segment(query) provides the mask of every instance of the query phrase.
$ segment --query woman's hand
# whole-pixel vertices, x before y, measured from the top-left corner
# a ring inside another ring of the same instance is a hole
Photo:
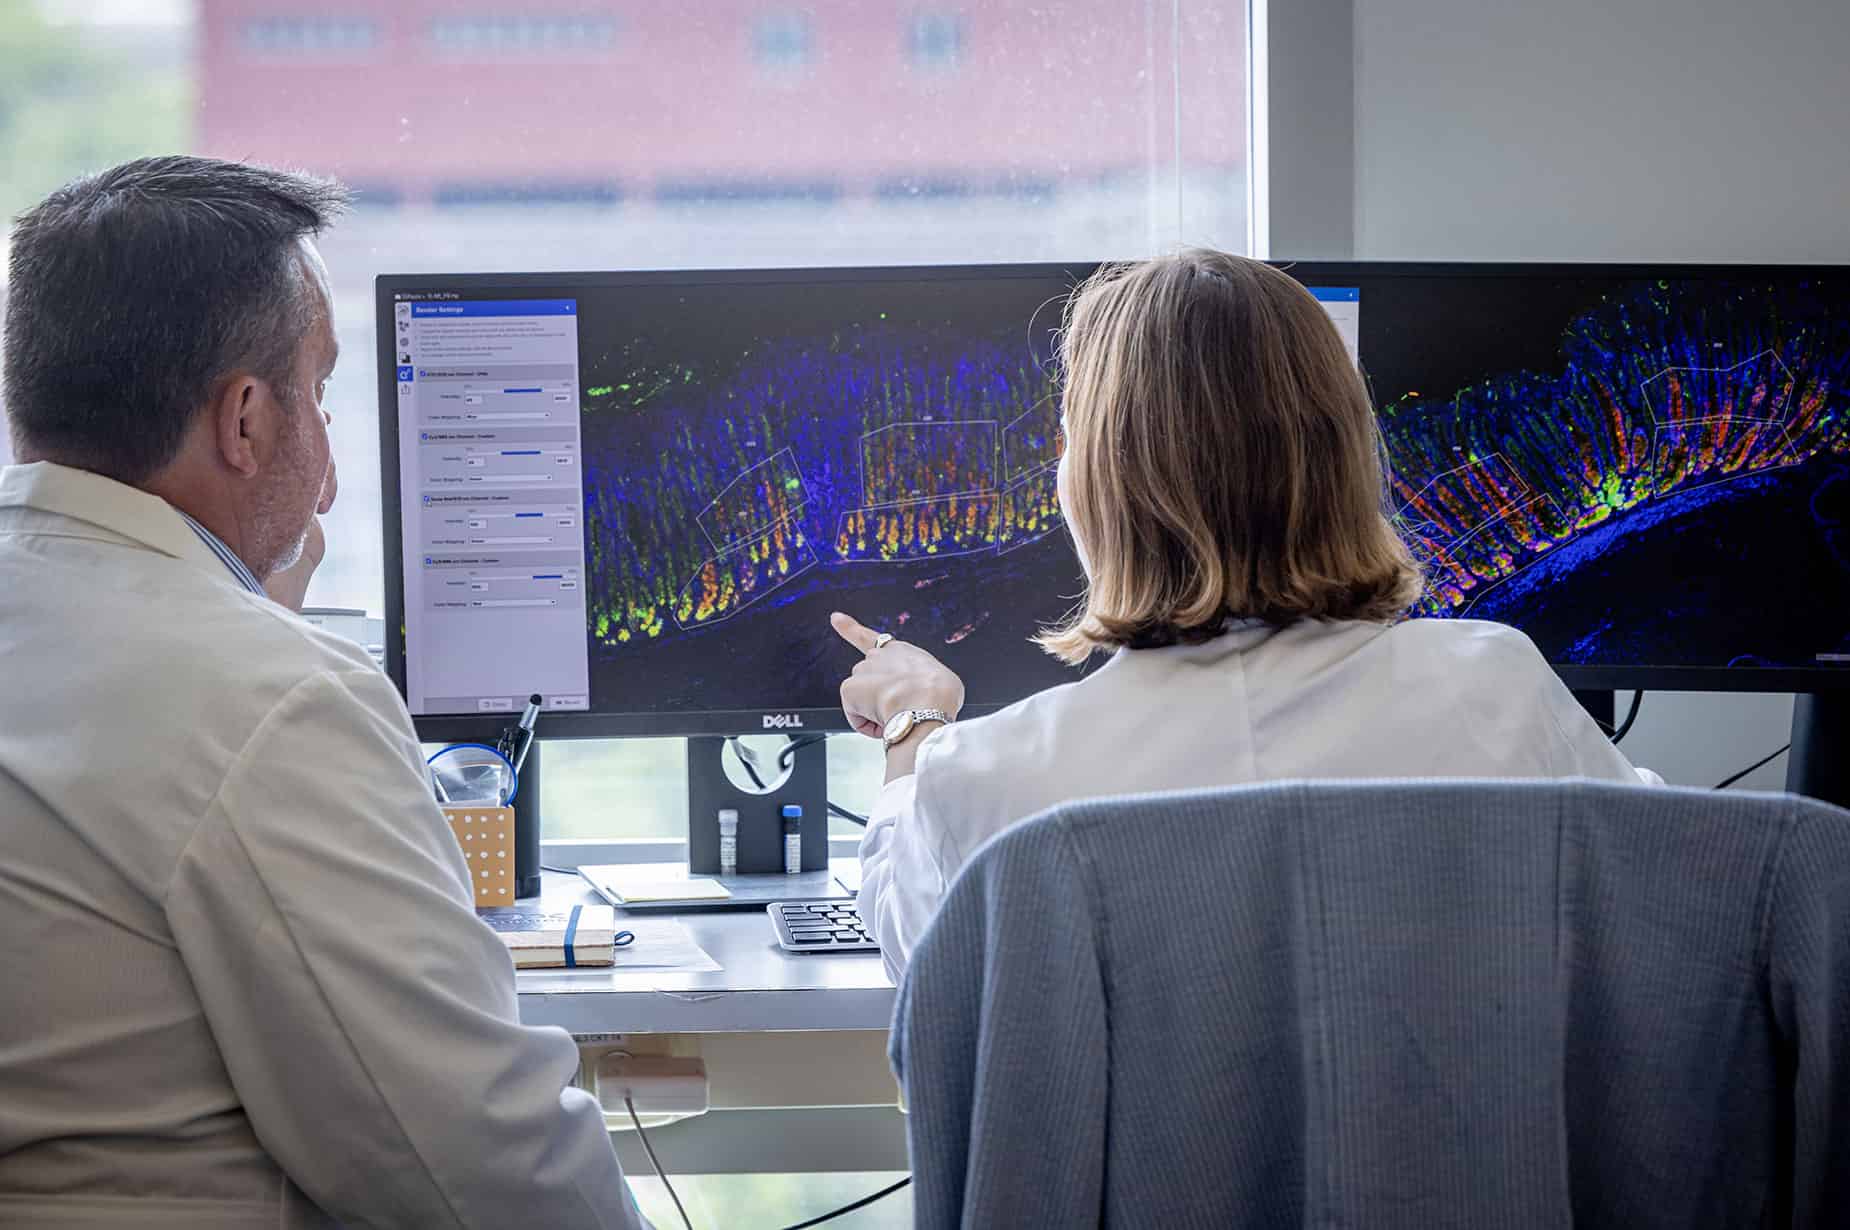
[[[310,518],[301,554],[296,564],[265,579],[263,583],[266,592],[273,601],[299,613],[305,603],[306,591],[314,573],[325,556],[326,543],[319,517],[330,511],[337,497],[339,479],[331,456],[314,516]]]
[[[324,478],[323,488],[319,498],[316,511],[318,515],[325,515],[330,511],[337,497],[338,489],[338,479],[336,465],[331,455],[330,457],[327,472]]]
[[[272,600],[299,613],[303,607],[308,586],[315,571],[325,556],[326,543],[319,517],[312,517],[309,522],[300,556],[295,564],[270,576],[263,581],[265,591]]]
[[[939,709],[955,718],[963,703],[965,690],[960,678],[925,650],[896,638],[876,647],[880,635],[844,614],[831,614],[831,625],[837,633],[865,655],[841,686],[842,709],[855,731],[878,739],[891,716],[908,709]]]

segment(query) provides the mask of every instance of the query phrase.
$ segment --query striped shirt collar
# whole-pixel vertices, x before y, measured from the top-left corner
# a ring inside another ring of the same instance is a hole
[[[262,595],[267,594],[262,585],[244,563],[222,540],[185,512],[174,509],[198,537],[227,567],[241,586],[251,593]]]

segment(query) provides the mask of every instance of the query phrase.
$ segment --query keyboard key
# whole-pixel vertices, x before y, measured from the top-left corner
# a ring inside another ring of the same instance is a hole
[[[794,934],[791,939],[793,944],[808,946],[826,945],[832,942],[828,935]]]

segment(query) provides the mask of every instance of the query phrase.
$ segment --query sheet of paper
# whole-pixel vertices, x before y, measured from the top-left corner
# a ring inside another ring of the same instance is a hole
[[[615,969],[619,972],[626,970],[649,970],[657,972],[717,972],[723,968],[697,942],[684,925],[671,920],[626,918],[618,922],[618,929],[632,931],[636,937],[633,943],[616,949]]]
[[[615,966],[582,967],[577,969],[528,967],[517,971],[522,991],[544,991],[553,983],[577,991],[660,991],[664,994],[679,993],[661,989],[661,983],[689,974],[720,972],[724,968],[709,955],[681,923],[660,919],[640,920],[625,918],[619,920],[618,929],[632,931],[636,937],[632,944],[615,949]],[[687,992],[703,996],[713,992]]]
[[[684,873],[676,873],[672,867],[647,864],[629,865],[598,865],[583,869],[585,873],[615,892],[627,902],[652,902],[690,900],[724,900],[731,896],[729,890],[711,878],[689,877]]]

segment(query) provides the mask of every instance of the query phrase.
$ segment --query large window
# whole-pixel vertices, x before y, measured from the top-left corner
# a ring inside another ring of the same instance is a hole
[[[260,160],[339,176],[359,190],[359,207],[321,243],[333,276],[343,360],[327,393],[341,475],[341,499],[326,521],[330,552],[309,593],[315,605],[384,609],[371,278],[385,272],[883,264],[1124,258],[1187,242],[1246,248],[1246,15],[1243,0],[996,0],[958,5],[897,0],[703,0],[695,5],[613,0],[398,0],[14,0],[0,5],[0,211],[9,217],[66,178],[142,153],[181,150]],[[644,742],[620,748],[561,748],[547,777],[561,836],[676,835],[685,823],[677,744]],[[843,803],[865,808],[875,785],[862,747],[838,772]]]
[[[313,604],[384,610],[372,280],[379,273],[1070,260],[1137,257],[1186,241],[1244,250],[1246,241],[1246,12],[1240,0],[392,0],[0,0],[0,225],[65,180],[137,155],[178,150],[252,159],[339,176],[360,191],[359,207],[321,243],[334,280],[343,361],[326,393],[341,476],[341,498],[326,523],[330,552],[309,594]],[[549,745],[544,793],[550,838],[677,838],[686,832],[685,741]],[[701,1225],[793,1222],[882,1185],[883,1176],[703,1176],[682,1189]],[[877,744],[849,735],[831,745],[831,797],[865,811],[879,782]],[[908,1224],[903,1195],[842,1220],[844,1227]],[[658,1225],[674,1221],[654,1182],[638,1167],[639,1191]]]

